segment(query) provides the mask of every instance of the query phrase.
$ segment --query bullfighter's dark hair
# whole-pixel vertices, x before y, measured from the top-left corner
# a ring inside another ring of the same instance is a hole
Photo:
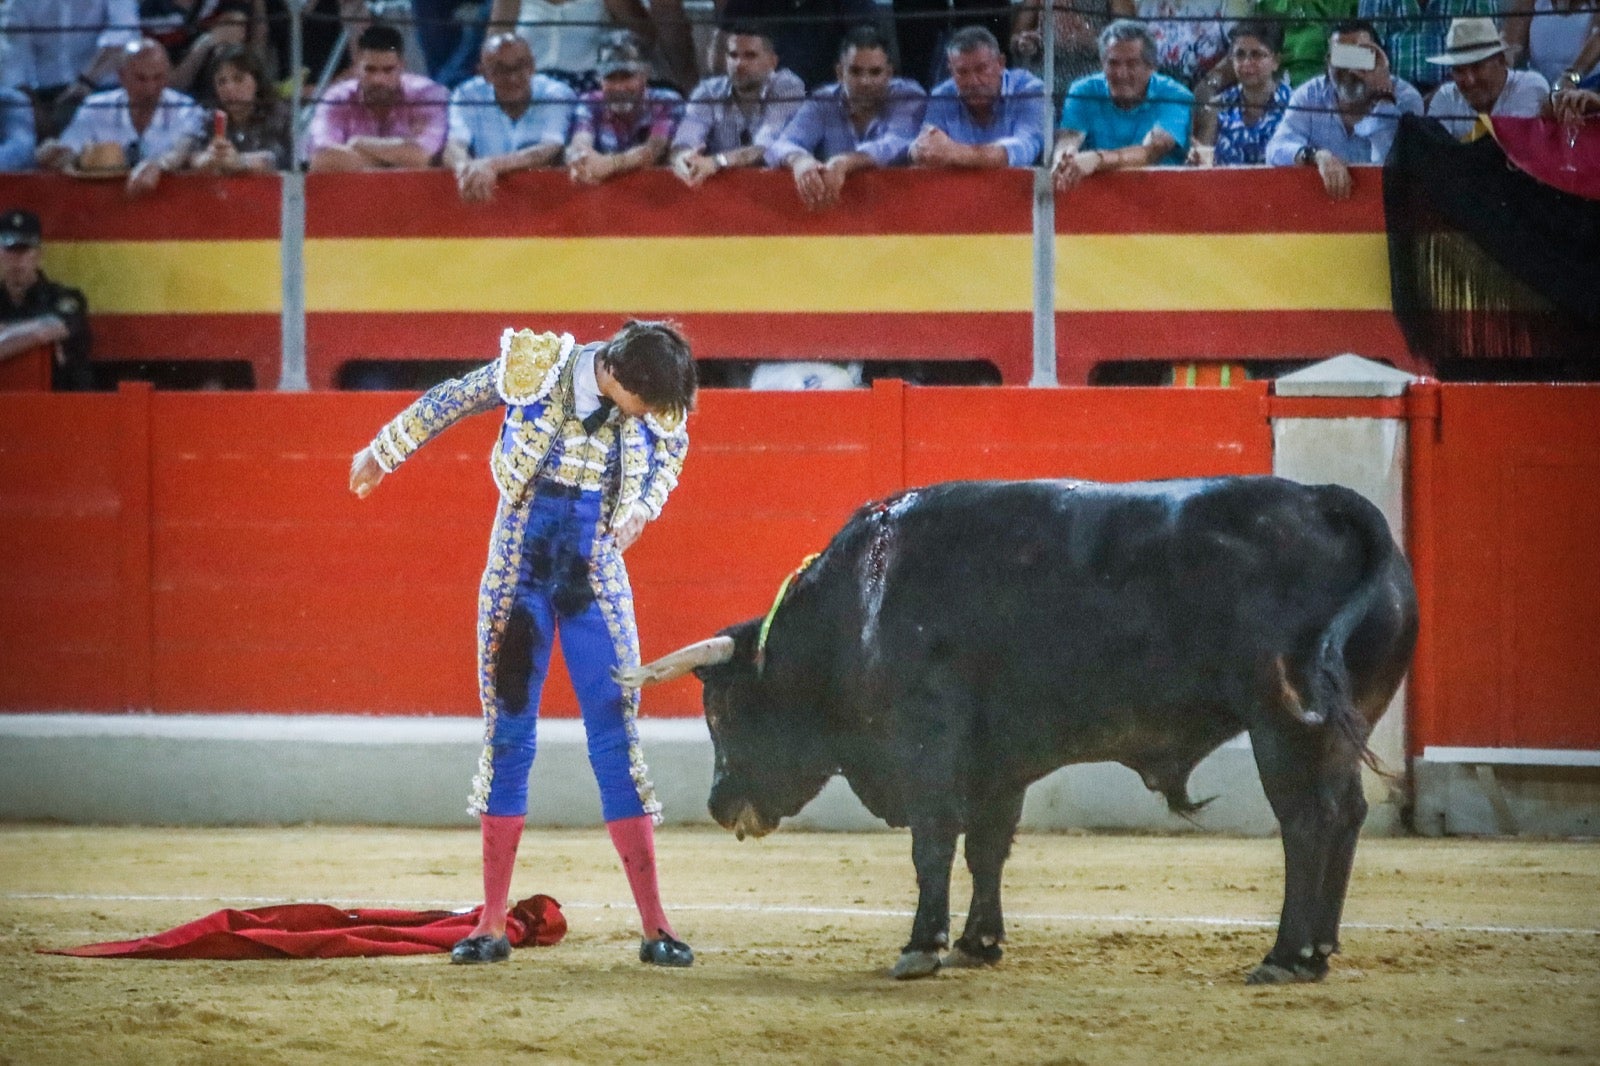
[[[689,344],[677,324],[666,321],[629,320],[609,341],[602,355],[606,367],[622,387],[639,397],[654,410],[685,412],[693,409],[697,387],[697,375]]]
[[[398,53],[404,53],[404,39],[398,28],[383,22],[373,22],[358,36],[356,44],[358,50],[377,51],[388,51]]]

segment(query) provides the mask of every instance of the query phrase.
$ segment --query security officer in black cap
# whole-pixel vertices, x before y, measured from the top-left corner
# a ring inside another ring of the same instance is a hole
[[[89,362],[90,342],[86,299],[81,291],[49,280],[40,270],[41,225],[38,216],[29,210],[14,208],[0,213],[0,359],[52,342],[56,353],[52,365],[52,386],[58,390],[86,390],[94,388]]]

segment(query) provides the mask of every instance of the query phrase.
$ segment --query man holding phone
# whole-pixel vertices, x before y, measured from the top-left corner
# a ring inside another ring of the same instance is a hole
[[[1335,200],[1348,199],[1354,186],[1349,164],[1383,165],[1391,149],[1401,113],[1422,114],[1424,104],[1416,88],[1391,75],[1388,60],[1370,23],[1362,21],[1341,22],[1331,34],[1327,73],[1302,84],[1291,96],[1288,112],[1266,148],[1266,163],[1277,166],[1294,165],[1316,166],[1327,193]]]

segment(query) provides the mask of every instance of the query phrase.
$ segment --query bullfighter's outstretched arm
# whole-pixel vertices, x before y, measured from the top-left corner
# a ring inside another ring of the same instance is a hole
[[[496,360],[460,378],[444,381],[425,393],[382,428],[370,444],[356,453],[351,464],[350,491],[363,498],[388,474],[423,445],[461,419],[493,408],[503,402],[496,385]]]

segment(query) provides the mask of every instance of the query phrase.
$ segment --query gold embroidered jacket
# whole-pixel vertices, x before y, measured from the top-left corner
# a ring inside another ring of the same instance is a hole
[[[584,448],[583,439],[570,434],[576,420],[573,375],[578,349],[571,335],[508,330],[502,335],[500,356],[477,371],[436,385],[382,428],[370,446],[379,466],[387,473],[445,429],[464,418],[504,404],[507,410],[491,460],[491,471],[504,500],[513,505],[524,504],[536,479],[547,470],[553,453]],[[689,446],[684,412],[625,417],[595,436],[605,449],[598,455],[563,454],[565,479],[606,493],[603,515],[607,523],[615,526],[636,507],[650,520],[658,516],[677,481]],[[619,444],[619,461],[609,462],[610,442]]]

